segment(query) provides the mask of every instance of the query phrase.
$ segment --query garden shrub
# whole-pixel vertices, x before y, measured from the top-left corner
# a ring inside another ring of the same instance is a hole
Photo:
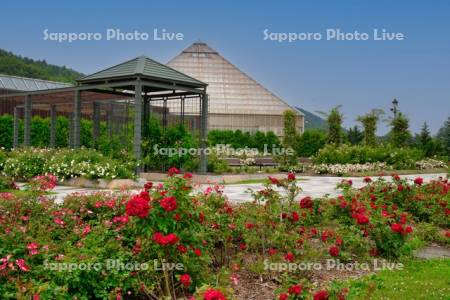
[[[123,136],[119,137],[113,136],[112,138],[108,135],[106,122],[102,121],[100,124],[100,136],[97,142],[96,148],[100,149],[106,155],[113,155],[123,149],[128,148],[131,144],[131,136],[125,140]],[[37,148],[50,146],[50,117],[33,116],[31,122],[31,126],[30,130],[32,146]],[[13,124],[14,120],[12,115],[5,114],[0,116],[0,127],[2,130],[0,133],[0,146],[8,150],[12,148],[13,144]],[[68,147],[70,121],[68,117],[64,116],[57,116],[56,123],[56,134],[55,143],[57,148],[64,148]],[[80,145],[86,147],[93,147],[92,127],[93,125],[92,120],[81,119],[80,136]],[[23,120],[19,119],[19,144],[23,143]]]
[[[300,137],[297,144],[296,149],[295,149],[298,156],[305,157],[309,157],[315,155],[319,150],[325,146],[327,138],[327,135],[325,131],[317,129],[306,129]]]
[[[13,146],[13,127],[14,121],[13,116],[6,114],[2,115],[0,115],[0,148],[11,149]]]
[[[15,185],[13,180],[10,178],[9,177],[0,175],[0,192],[6,191],[11,189],[15,189]]]
[[[252,192],[253,202],[233,204],[223,195],[221,185],[208,186],[201,192],[194,191],[190,173],[180,174],[178,169],[170,168],[167,182],[160,184],[146,183],[141,191],[100,192],[87,195],[77,193],[67,196],[62,204],[56,204],[43,192],[55,182],[52,176],[40,176],[31,180],[40,194],[23,194],[19,197],[9,193],[0,193],[0,296],[4,299],[29,299],[37,296],[43,299],[162,299],[166,298],[231,299],[242,275],[255,280],[270,282],[282,299],[341,297],[344,291],[326,283],[319,288],[310,278],[315,278],[315,271],[305,270],[269,269],[265,264],[285,265],[289,263],[297,264],[337,259],[344,262],[367,262],[371,256],[393,259],[411,255],[411,250],[420,245],[425,235],[432,233],[436,242],[438,233],[447,241],[450,237],[448,216],[450,212],[449,185],[447,180],[441,179],[427,183],[418,177],[412,183],[393,175],[392,181],[365,179],[366,185],[358,189],[353,188],[351,180],[341,182],[342,195],[332,198],[314,199],[310,197],[299,197],[300,189],[295,174],[291,173],[281,178],[269,177],[262,188]],[[49,268],[63,264],[88,264],[105,263],[107,259],[118,260],[124,264],[146,263],[150,266],[145,269],[106,269],[101,264],[100,271],[77,268],[64,272]],[[163,260],[167,263],[182,263],[182,269],[156,269],[154,262],[160,265]]]
[[[50,143],[50,119],[48,118],[43,118],[39,116],[33,116],[31,122],[30,134],[31,142],[33,147],[40,148],[47,147]]]
[[[82,148],[78,150],[66,149],[51,149],[23,148],[9,152],[3,162],[0,161],[0,171],[6,175],[18,179],[29,179],[38,175],[50,173],[55,175],[61,180],[75,177],[115,179],[116,178],[133,178],[135,169],[137,162],[131,159],[121,161],[107,157],[94,150]]]
[[[208,142],[209,146],[215,146],[220,144],[225,145],[231,145],[231,147],[235,149],[242,148],[255,148],[260,151],[264,151],[264,145],[267,145],[269,151],[272,147],[272,146],[279,147],[280,142],[277,136],[271,131],[264,133],[260,131],[257,131],[253,133],[246,132],[244,133],[239,130],[234,131],[232,130],[219,130],[215,129],[208,132]]]
[[[418,149],[408,148],[396,148],[389,145],[386,145],[375,147],[360,145],[351,146],[347,145],[342,145],[338,147],[331,145],[327,145],[318,152],[313,158],[313,162],[316,164],[361,164],[379,162],[383,162],[397,169],[415,169],[415,163],[424,157],[422,152]]]

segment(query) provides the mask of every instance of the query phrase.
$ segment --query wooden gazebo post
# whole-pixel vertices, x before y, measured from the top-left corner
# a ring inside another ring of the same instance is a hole
[[[24,146],[27,146],[25,147],[31,146],[31,139],[30,137],[31,125],[32,105],[31,96],[26,94],[24,102]]]
[[[200,144],[201,150],[200,157],[200,161],[199,172],[203,174],[207,172],[207,156],[205,152],[207,147],[207,134],[208,128],[207,130],[208,122],[207,118],[208,112],[208,94],[204,93],[201,97],[201,121]]]
[[[51,106],[50,104],[50,146],[51,148],[55,148],[56,146],[56,121],[57,123],[56,115],[57,117],[56,105],[52,104]]]
[[[13,139],[13,147],[14,149],[18,148],[19,144],[19,138],[18,140],[19,132],[19,108],[20,107],[16,106],[14,108],[14,116]]]
[[[140,79],[137,79],[135,86],[135,92],[134,115],[134,139],[133,144],[135,159],[140,160],[142,155],[141,151],[142,133],[142,84]],[[138,167],[138,171],[140,171]]]
[[[75,90],[74,95],[74,100],[73,121],[73,148],[76,149],[80,148],[80,137],[81,117],[81,91],[79,90]]]

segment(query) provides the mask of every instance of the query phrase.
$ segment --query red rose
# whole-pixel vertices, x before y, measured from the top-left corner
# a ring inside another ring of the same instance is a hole
[[[395,223],[391,225],[391,229],[393,232],[402,233],[404,232],[404,229],[402,225],[398,223]]]
[[[292,295],[299,295],[302,291],[302,286],[297,284],[298,285],[293,285],[288,289],[288,293]]]
[[[29,255],[35,255],[39,253],[38,248],[39,250],[39,246],[36,242],[32,242],[32,243],[27,244],[26,248],[27,248],[28,251],[29,249]]]
[[[311,208],[313,206],[313,202],[311,197],[309,196],[305,197],[300,200],[300,207],[303,208]]]
[[[169,234],[165,236],[160,232],[156,232],[153,236],[153,240],[158,244],[164,246],[168,245],[172,245],[176,244],[179,240],[178,236],[176,234],[172,233]]]
[[[150,201],[150,196],[148,192],[149,191],[143,190],[145,191],[141,191],[139,194],[140,197],[148,202]],[[112,208],[115,206],[111,207]],[[114,204],[114,201],[113,202]]]
[[[150,209],[150,206],[146,200],[144,199],[139,195],[135,195],[127,202],[126,207],[126,211],[127,215],[132,216],[137,216],[141,218],[145,218],[148,214]]]
[[[17,259],[15,262],[17,266],[18,266],[20,270],[26,272],[30,271],[30,267],[26,265],[26,263],[24,259]]]
[[[364,180],[365,183],[369,183],[373,181],[372,180],[370,177],[365,177]]]
[[[362,214],[357,214],[356,217],[357,223],[361,225],[367,224],[369,223],[369,219],[366,215]]]
[[[178,169],[175,167],[171,167],[168,171],[168,175],[171,176],[176,175],[174,174],[178,174],[180,173],[179,169]]]
[[[277,178],[270,176],[267,178],[272,182],[270,183],[278,185],[280,182]]]
[[[177,203],[175,197],[171,196],[172,197],[167,197],[162,199],[160,202],[161,207],[166,211],[169,212],[175,210],[177,207]]]
[[[284,256],[284,257],[286,261],[292,262],[294,259],[295,258],[293,253],[289,252]]]
[[[240,250],[243,251],[247,249],[247,247],[245,243],[240,243],[239,246]]]
[[[410,233],[414,230],[413,229],[411,226],[407,226],[405,230],[407,234],[408,233]]]
[[[330,247],[329,250],[329,254],[334,257],[337,257],[339,254],[339,248],[335,245],[334,245]]]
[[[58,217],[54,219],[54,222],[59,225],[62,226],[66,225],[65,224],[65,221],[60,218],[59,219]]]
[[[197,248],[193,250],[195,251],[194,252],[196,256],[200,257],[202,254],[201,250]]]
[[[84,226],[83,230],[82,235],[85,236],[91,231],[91,228],[89,224],[88,224]]]
[[[277,250],[273,248],[269,248],[268,251],[269,256],[272,256],[276,254],[277,252]]]
[[[295,174],[293,173],[288,173],[287,179],[290,181],[294,181],[296,178]]]
[[[186,253],[188,249],[183,245],[181,244],[177,246],[178,251],[181,253]]]
[[[179,280],[181,284],[185,287],[186,287],[190,286],[191,282],[191,278],[189,274],[185,274],[181,275]]]
[[[219,291],[211,288],[205,291],[203,299],[206,300],[226,300],[226,297]]]
[[[320,290],[315,293],[313,297],[314,297],[314,300],[325,300],[329,299],[329,295],[327,291],[325,290]]]
[[[423,183],[423,178],[419,177],[417,177],[416,179],[415,177],[414,183],[418,185],[422,185]]]
[[[294,222],[300,221],[299,220],[299,215],[298,213],[294,211],[295,212],[292,212],[291,220]]]
[[[245,226],[247,229],[251,229],[254,228],[255,225],[252,223],[246,223]]]
[[[193,174],[192,176],[192,173],[188,173],[190,172],[186,173],[185,173],[183,177],[184,179],[188,179],[192,178]]]
[[[279,295],[279,300],[287,300],[289,296],[288,294],[284,293],[283,293]]]
[[[153,182],[147,182],[146,184],[145,182],[144,188],[146,191],[150,190],[153,186]]]
[[[324,243],[325,241],[326,243],[326,241],[331,234],[329,231],[325,230],[322,232],[321,239]]]

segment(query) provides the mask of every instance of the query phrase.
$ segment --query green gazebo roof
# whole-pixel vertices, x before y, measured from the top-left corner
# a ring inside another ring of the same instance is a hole
[[[78,80],[80,84],[91,82],[122,78],[134,78],[138,77],[162,81],[174,82],[202,87],[207,86],[207,84],[174,69],[160,63],[145,56],[141,56],[130,60],[108,68],[86,76]]]

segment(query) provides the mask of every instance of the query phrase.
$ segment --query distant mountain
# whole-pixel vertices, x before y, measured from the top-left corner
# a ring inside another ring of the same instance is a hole
[[[311,128],[317,129],[321,129],[326,130],[327,128],[327,124],[325,120],[317,115],[298,107],[295,108],[297,109],[303,113],[305,117],[305,129],[313,129]]]
[[[7,51],[0,49],[0,74],[26,77],[40,79],[64,82],[74,83],[76,79],[81,78],[83,74],[64,66],[58,66],[49,64],[44,60],[35,60],[17,55]]]

